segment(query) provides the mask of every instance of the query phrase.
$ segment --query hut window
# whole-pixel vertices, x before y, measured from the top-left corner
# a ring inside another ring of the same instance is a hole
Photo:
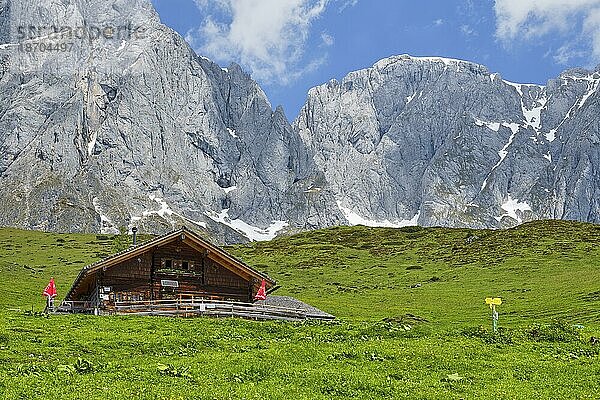
[[[158,271],[159,272],[173,273],[182,272],[196,273],[195,268],[195,261],[176,259],[167,259],[163,258],[161,261],[160,267]]]

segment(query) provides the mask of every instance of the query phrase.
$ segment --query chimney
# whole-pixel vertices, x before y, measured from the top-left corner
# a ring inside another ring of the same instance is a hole
[[[133,238],[133,246],[135,247],[137,244],[137,236],[138,228],[136,227],[132,227],[131,232],[132,230]]]

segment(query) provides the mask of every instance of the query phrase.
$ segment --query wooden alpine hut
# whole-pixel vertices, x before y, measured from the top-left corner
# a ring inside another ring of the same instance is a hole
[[[264,279],[267,292],[275,288],[276,282],[266,275],[257,271],[218,247],[213,245],[185,227],[138,246],[135,246],[82,269],[66,296],[65,301],[88,303],[89,307],[109,310],[119,302],[132,302],[162,300],[178,300],[195,297],[207,299],[246,302],[252,302]]]

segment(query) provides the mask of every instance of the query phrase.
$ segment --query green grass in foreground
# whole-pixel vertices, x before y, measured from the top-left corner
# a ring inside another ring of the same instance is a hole
[[[537,222],[506,231],[487,231],[410,228],[403,229],[335,228],[229,249],[251,265],[272,275],[282,286],[278,293],[292,295],[339,316],[333,324],[134,317],[56,316],[45,318],[23,312],[44,307],[40,293],[50,277],[56,277],[60,296],[64,294],[81,267],[111,252],[112,240],[94,235],[61,235],[0,229],[0,274],[3,283],[0,298],[0,397],[7,399],[242,399],[416,398],[465,399],[597,398],[600,391],[600,345],[589,344],[592,336],[600,337],[600,226],[562,222]],[[488,296],[502,296],[505,302],[499,309],[502,332],[495,336],[479,325],[489,325],[489,312],[482,300]],[[418,322],[405,314],[420,316],[429,322]]]

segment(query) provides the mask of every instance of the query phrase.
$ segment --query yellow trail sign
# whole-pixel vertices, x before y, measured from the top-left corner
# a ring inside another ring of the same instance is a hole
[[[497,333],[498,325],[498,313],[496,310],[496,306],[502,304],[502,299],[500,298],[486,298],[485,301],[489,306],[492,311],[492,321],[493,331]]]
[[[486,298],[485,300],[486,304],[491,305],[489,306],[496,305],[501,305],[502,303],[502,299],[500,298]]]

